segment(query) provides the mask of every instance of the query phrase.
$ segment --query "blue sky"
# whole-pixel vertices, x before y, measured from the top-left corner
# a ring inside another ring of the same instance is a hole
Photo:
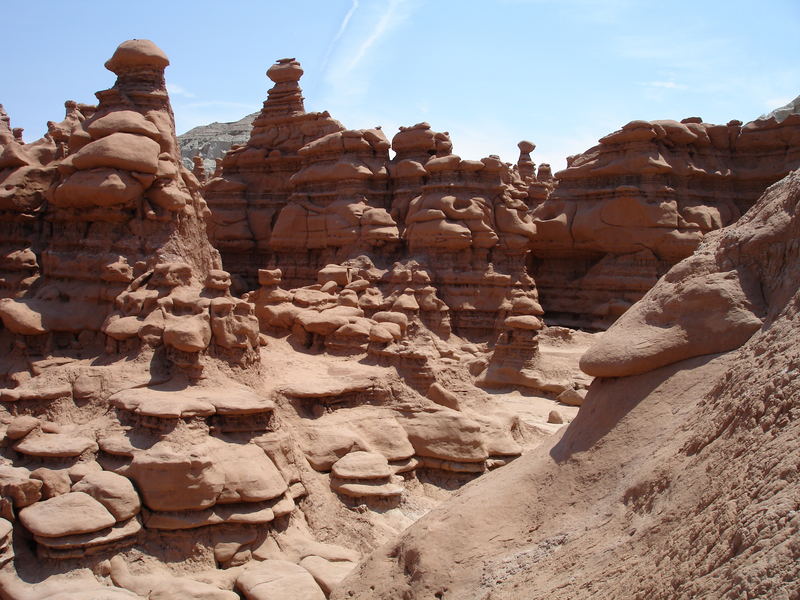
[[[4,59],[0,97],[15,126],[25,127],[28,142],[44,133],[46,121],[62,119],[64,99],[94,103],[93,92],[112,86],[115,77],[102,66],[119,43],[130,38],[151,38],[171,57],[167,75],[179,133],[208,122],[236,120],[260,108],[270,84],[263,73],[276,58],[297,57],[306,69],[302,84],[308,110],[326,110],[350,128],[382,126],[390,139],[399,126],[428,120],[435,130],[450,131],[456,153],[468,159],[497,153],[506,161],[516,161],[518,140],[528,139],[538,144],[533,159],[563,169],[565,156],[587,150],[602,136],[635,119],[703,117],[706,121],[724,123],[731,119],[750,120],[800,95],[800,0],[644,2],[640,0],[385,0],[203,1],[70,2],[5,0],[0,52]]]

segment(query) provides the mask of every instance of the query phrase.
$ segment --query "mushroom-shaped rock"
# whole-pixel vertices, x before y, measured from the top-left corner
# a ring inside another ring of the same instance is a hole
[[[244,595],[247,600],[271,600],[278,597],[284,600],[325,600],[325,595],[310,573],[302,567],[288,561],[276,560],[268,560],[261,562],[252,562],[236,580],[236,586]]]
[[[287,490],[288,486],[278,470],[262,449],[255,445],[249,445],[223,444],[211,446],[211,453],[223,472],[225,483],[217,501],[222,503],[239,502],[253,502],[267,500],[279,497]]]
[[[96,499],[119,521],[129,519],[139,512],[141,505],[139,497],[129,479],[118,474],[107,471],[89,473],[72,487],[73,492],[84,492]]]
[[[78,152],[71,157],[73,165],[79,169],[91,169],[99,167],[108,167],[151,174],[156,174],[158,167],[158,157],[160,150],[159,144],[150,138],[135,134],[116,132],[94,141],[81,148]]]
[[[71,492],[28,506],[20,511],[19,518],[23,525],[36,536],[45,537],[53,537],[94,532],[114,525],[117,519],[99,502],[84,492]]]
[[[332,474],[337,477],[344,479],[382,479],[390,476],[392,472],[384,455],[373,452],[358,451],[349,453],[337,461],[332,467]]]
[[[293,58],[284,58],[278,60],[275,64],[270,67],[266,73],[271,80],[276,83],[297,82],[302,76],[304,72],[299,61]]]
[[[520,315],[516,316],[510,316],[505,319],[504,324],[507,329],[518,329],[536,331],[543,328],[543,324],[541,320],[534,316],[530,315]]]
[[[110,397],[110,402],[115,406],[124,410],[138,414],[163,418],[183,418],[197,416],[208,416],[215,413],[215,407],[201,390],[174,390],[155,388],[133,388],[119,392]]]
[[[400,496],[403,491],[402,487],[389,481],[394,470],[389,467],[386,457],[381,454],[370,452],[358,451],[346,455],[334,464],[332,469],[331,488],[343,495],[358,498],[391,498]]]
[[[340,494],[354,498],[382,498],[384,499],[397,498],[403,494],[403,487],[397,484],[376,480],[372,480],[361,482],[352,482],[348,480],[342,481],[332,481],[332,486],[334,490]]]
[[[134,69],[146,68],[158,70],[163,70],[170,64],[166,55],[153,41],[142,39],[133,39],[126,41],[119,45],[110,59],[104,64],[107,69],[119,75],[123,71]]]
[[[136,482],[138,488],[142,493],[145,504],[152,510],[166,511],[183,510],[196,510],[212,506],[216,501],[225,484],[225,474],[208,455],[205,448],[194,448],[188,451],[175,449],[161,441],[145,452],[136,452],[127,474]]]
[[[759,281],[744,269],[717,272],[716,259],[707,251],[697,253],[674,266],[644,297],[620,317],[581,358],[580,367],[585,373],[597,377],[620,377],[639,374],[692,357],[732,350],[742,345],[761,327],[764,308]]]
[[[108,528],[88,533],[68,535],[54,538],[35,536],[35,540],[39,546],[39,554],[44,557],[61,558],[72,558],[81,557],[86,553],[95,551],[103,547],[107,548],[112,547],[119,548],[125,545],[131,545],[135,543],[137,534],[141,531],[142,527],[138,519],[133,518]]]
[[[129,110],[122,110],[112,112],[91,122],[86,128],[90,135],[96,139],[118,132],[149,136],[158,139],[159,132],[155,125],[151,122],[145,119],[141,113]]]
[[[407,433],[410,441],[418,455],[451,461],[468,462],[483,462],[488,455],[480,424],[456,411],[445,408],[431,410],[415,411],[403,416],[399,421]]]
[[[324,336],[329,335],[341,327],[348,324],[349,320],[345,316],[329,313],[328,311],[318,312],[314,310],[306,310],[297,314],[296,320],[306,331]]]

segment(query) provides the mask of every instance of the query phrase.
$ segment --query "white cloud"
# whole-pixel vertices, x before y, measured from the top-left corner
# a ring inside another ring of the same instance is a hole
[[[374,66],[377,60],[365,60],[378,54],[381,42],[389,33],[405,21],[413,10],[414,0],[389,0],[385,5],[373,4],[362,7],[355,1],[342,22],[326,57],[326,66],[324,70],[324,78],[334,96],[342,98],[352,98],[361,94],[367,89],[370,77],[367,67]]]
[[[171,82],[167,83],[167,89],[170,95],[175,96],[182,96],[188,98],[194,98],[195,94],[187,90],[178,84]]]

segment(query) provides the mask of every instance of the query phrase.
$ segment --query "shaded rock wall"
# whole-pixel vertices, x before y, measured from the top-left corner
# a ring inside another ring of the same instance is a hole
[[[743,125],[736,120],[724,125],[705,124],[698,118],[670,121],[634,121],[601,139],[599,145],[568,160],[568,168],[558,173],[558,188],[550,197],[532,207],[537,230],[530,266],[550,321],[604,329],[655,284],[656,280],[678,261],[690,254],[708,232],[735,222],[767,187],[800,165],[800,114],[795,113],[778,120],[773,116]]]

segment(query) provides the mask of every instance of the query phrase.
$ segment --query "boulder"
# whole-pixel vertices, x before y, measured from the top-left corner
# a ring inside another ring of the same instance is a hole
[[[83,492],[91,496],[98,501],[119,521],[124,521],[136,515],[141,507],[140,499],[130,480],[120,475],[107,471],[87,473],[80,481],[73,485],[72,490],[76,492]]]
[[[236,580],[236,586],[244,595],[247,600],[271,600],[277,598],[284,600],[325,600],[325,594],[310,573],[302,567],[288,561],[276,560],[267,560],[262,562],[252,562]]]
[[[41,494],[43,483],[35,478],[31,478],[29,471],[26,468],[3,465],[0,468],[0,494],[5,498],[10,498],[17,509],[28,506],[36,502],[41,498]]]
[[[30,477],[41,481],[42,485],[41,491],[43,499],[47,499],[70,492],[72,483],[66,470],[58,470],[41,467],[31,472]]]
[[[19,452],[30,456],[55,458],[76,457],[87,451],[95,452],[99,449],[97,443],[87,438],[70,434],[44,433],[36,436],[28,436],[16,444],[14,448]]]
[[[175,449],[163,442],[159,442],[146,451],[135,454],[127,473],[134,481],[141,492],[145,503],[150,509],[159,511],[196,510],[212,506],[217,500],[225,485],[225,473],[215,462],[204,447],[194,448],[187,451],[183,449]]]
[[[300,561],[300,565],[309,572],[322,589],[326,595],[330,595],[332,589],[338,585],[355,567],[356,563],[349,561],[331,561],[318,556],[312,555],[304,558]]]
[[[465,462],[483,462],[488,455],[480,424],[456,411],[445,408],[410,412],[397,419],[407,433],[417,455],[452,461]]]
[[[87,144],[72,156],[72,163],[78,169],[83,170],[101,167],[108,167],[151,174],[155,174],[158,167],[159,144],[148,137],[127,133],[113,133],[107,136]]]
[[[558,395],[556,399],[560,403],[572,406],[581,406],[587,394],[587,390],[583,389],[577,390],[572,388],[568,388]]]
[[[19,416],[12,419],[7,428],[6,433],[6,439],[15,440],[23,438],[40,425],[39,419],[31,416]]]
[[[392,471],[389,467],[388,462],[385,456],[374,452],[356,451],[346,455],[333,464],[332,469],[332,475],[344,479],[385,479],[391,475]]]
[[[20,511],[19,518],[23,525],[36,536],[45,537],[59,537],[69,535],[88,533],[111,527],[117,522],[114,516],[99,502],[84,492],[71,492],[28,506]]]

